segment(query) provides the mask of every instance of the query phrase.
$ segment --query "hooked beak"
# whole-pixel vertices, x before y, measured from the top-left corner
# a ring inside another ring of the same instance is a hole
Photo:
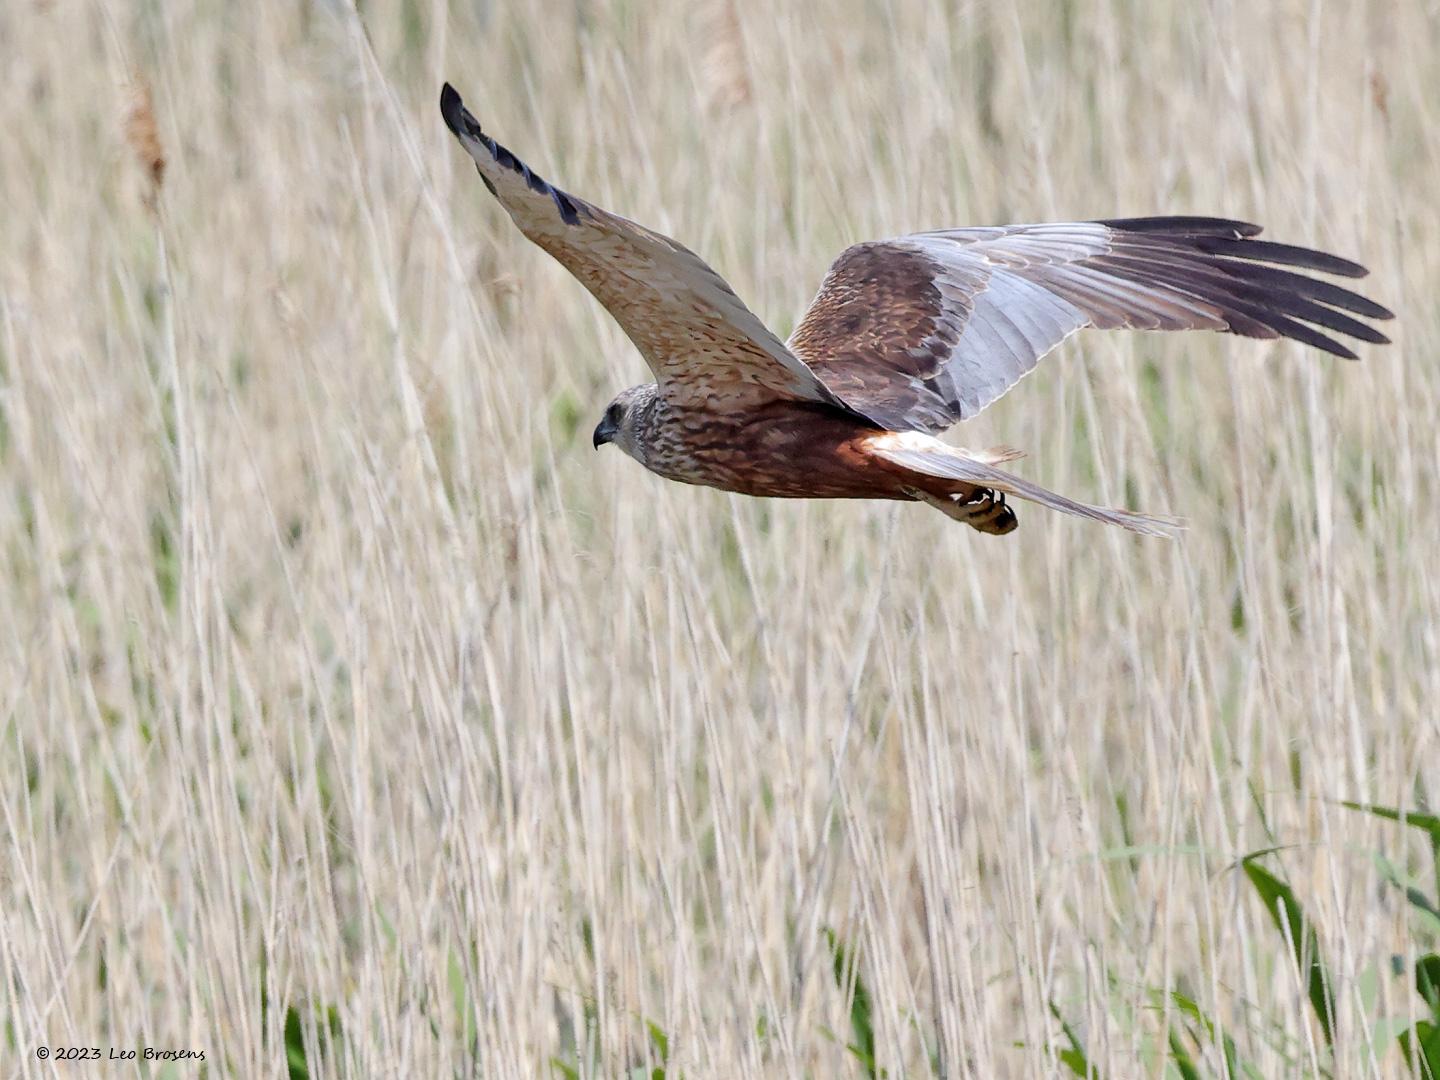
[[[594,448],[598,450],[603,445],[614,440],[619,428],[606,416],[600,422],[593,431],[592,441]]]

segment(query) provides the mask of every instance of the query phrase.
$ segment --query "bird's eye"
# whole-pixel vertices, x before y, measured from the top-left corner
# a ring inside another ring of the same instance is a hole
[[[608,423],[617,426],[620,424],[623,412],[622,408],[617,404],[612,404],[607,411],[606,419]]]

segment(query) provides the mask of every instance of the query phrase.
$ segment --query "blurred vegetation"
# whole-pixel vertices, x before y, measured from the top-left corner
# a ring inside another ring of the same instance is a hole
[[[39,1076],[39,1043],[204,1048],[208,1075],[373,1076],[1433,1076],[1437,1059],[1440,875],[1432,793],[1440,789],[1440,473],[1433,418],[1440,404],[1440,216],[1433,88],[1440,84],[1440,18],[1424,3],[1213,5],[1091,0],[1052,4],[571,0],[55,3],[0,3],[0,90],[11,107],[0,181],[0,742],[5,1044],[19,1074]],[[752,501],[661,482],[586,437],[615,391],[648,376],[633,349],[575,281],[516,233],[442,126],[435,99],[448,78],[490,129],[546,177],[701,251],[782,335],[846,243],[945,225],[1173,212],[1253,218],[1275,239],[1322,246],[1374,268],[1365,291],[1398,311],[1394,345],[1346,365],[1288,346],[1201,335],[1080,335],[953,439],[1027,450],[1017,469],[1068,495],[1188,518],[1183,542],[1145,542],[1022,509],[1020,531],[996,542],[914,507]]]

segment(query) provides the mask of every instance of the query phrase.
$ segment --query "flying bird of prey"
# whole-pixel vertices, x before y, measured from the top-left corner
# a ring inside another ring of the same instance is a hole
[[[1351,360],[1353,351],[1321,330],[1381,345],[1389,339],[1356,316],[1388,320],[1392,313],[1365,297],[1286,267],[1354,278],[1368,272],[1353,262],[1322,252],[1254,239],[1262,230],[1245,222],[1199,217],[1159,217],[941,230],[851,246],[836,259],[788,343],[771,333],[716,271],[683,245],[548,184],[485,132],[447,82],[439,103],[446,124],[475,162],[482,181],[524,234],[567,268],[614,317],[652,369],[656,381],[624,390],[609,404],[593,434],[595,447],[612,442],[648,469],[668,479],[756,496],[795,498],[870,498],[921,501],[987,534],[1005,534],[1018,525],[1006,495],[1143,533],[1165,536],[1175,528],[1165,519],[1075,502],[998,467],[1017,452],[963,450],[934,437],[999,398],[1067,337],[1079,329],[1213,330],[1258,338],[1289,338]]]

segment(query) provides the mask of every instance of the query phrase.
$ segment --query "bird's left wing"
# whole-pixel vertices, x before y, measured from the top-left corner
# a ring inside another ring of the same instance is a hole
[[[1364,276],[1365,268],[1327,253],[1254,239],[1260,227],[1226,219],[1170,217],[947,230],[852,246],[836,260],[788,345],[849,408],[890,429],[937,432],[970,417],[1001,396],[1065,338],[1081,328],[1171,330],[1208,329],[1259,338],[1289,338],[1350,359],[1354,352],[1315,327],[1378,344],[1389,339],[1352,315],[1384,320],[1393,317],[1385,308],[1348,289],[1287,269],[1291,267],[1348,277]]]
[[[678,401],[705,402],[783,398],[835,402],[814,374],[751,312],[722,277],[694,253],[673,240],[569,194],[546,182],[485,132],[447,82],[439,100],[445,123],[475,161],[482,180],[524,234],[568,269],[610,313],[642,353],[666,396]]]

